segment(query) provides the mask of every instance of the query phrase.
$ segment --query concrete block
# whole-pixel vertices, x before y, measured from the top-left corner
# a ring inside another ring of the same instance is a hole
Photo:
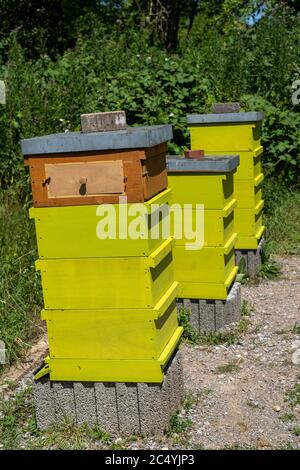
[[[119,421],[119,430],[122,435],[126,436],[140,433],[138,401],[137,387],[135,383],[116,383],[116,387],[117,405]]]
[[[246,272],[247,272],[250,278],[250,279],[254,279],[258,275],[261,264],[261,253],[262,247],[265,241],[262,237],[257,250],[236,250],[235,256],[236,258],[236,263],[238,266],[242,258],[243,260],[244,258]]]
[[[116,111],[112,112],[104,112],[85,114],[81,114],[81,132],[95,132],[110,131],[121,130],[126,129],[127,125],[126,120],[126,115],[124,111]]]
[[[226,326],[226,312],[228,309],[227,301],[220,300],[216,300],[215,303],[215,325],[216,331],[221,330]]]
[[[160,432],[160,423],[162,419],[165,420],[163,411],[160,405],[160,400],[161,384],[149,383],[137,383],[138,395],[139,411],[140,427],[140,431],[143,436],[152,435]]]
[[[164,371],[165,377],[163,383],[115,383],[99,382],[95,383],[89,382],[50,382],[48,376],[34,383],[34,394],[36,405],[37,422],[40,429],[46,429],[56,424],[61,423],[64,418],[73,419],[75,427],[85,424],[91,426],[98,424],[100,428],[114,437],[118,435],[129,436],[136,434],[151,435],[161,435],[168,425],[170,418],[180,407],[183,397],[183,377],[180,351],[176,351]]]
[[[51,385],[53,390],[55,406],[56,420],[58,422],[63,422],[76,423],[76,417],[75,400],[73,382],[52,382]]]
[[[95,396],[94,383],[92,382],[74,382],[75,408],[76,406],[76,424],[79,426],[86,424],[91,427],[97,423],[96,406]]]
[[[96,405],[97,415],[97,420],[99,427],[107,432],[112,435],[118,432],[119,426],[117,400],[115,383],[103,382],[98,382],[94,384],[95,392]]]
[[[190,312],[190,323],[193,329],[198,333],[209,334],[223,329],[234,322],[238,322],[240,318],[241,298],[241,289],[239,283],[235,282],[228,293],[227,300],[187,299],[177,299],[177,305],[180,309],[182,306]]]
[[[54,396],[52,387],[48,377],[44,377],[33,383],[33,392],[35,404],[37,425],[39,429],[44,430],[56,424],[56,418]]]
[[[216,331],[215,316],[215,301],[213,300],[208,300],[200,299],[199,302],[200,324],[200,331],[204,333],[208,333]]]

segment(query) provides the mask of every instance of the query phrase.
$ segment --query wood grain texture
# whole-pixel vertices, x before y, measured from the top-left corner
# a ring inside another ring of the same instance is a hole
[[[47,180],[48,176],[46,171],[47,165],[58,165],[100,162],[114,162],[118,161],[122,162],[124,177],[124,193],[127,197],[127,203],[144,202],[165,189],[167,185],[166,156],[166,144],[161,144],[152,148],[128,151],[108,152],[94,152],[71,154],[49,154],[46,156],[29,156],[27,161],[30,171],[34,207],[67,206],[109,203],[115,204],[119,203],[119,194],[114,194],[115,188],[114,184],[111,185],[111,191],[109,194],[109,185],[105,187],[105,192],[91,195],[86,192],[87,194],[75,196],[62,194],[62,197],[49,198]],[[99,186],[103,186],[103,182],[99,181]],[[92,185],[95,189],[95,180]],[[66,170],[66,178],[68,177]]]

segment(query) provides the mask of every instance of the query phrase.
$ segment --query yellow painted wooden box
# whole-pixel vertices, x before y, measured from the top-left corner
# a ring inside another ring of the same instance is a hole
[[[256,178],[262,171],[262,167],[261,156],[263,152],[263,148],[264,147],[260,146],[255,150],[247,152],[245,151],[239,151],[240,163],[234,176],[234,181],[241,180],[252,180]],[[215,155],[217,151],[211,150],[205,150],[205,155]],[[227,150],[222,150],[222,156],[227,155],[231,155],[233,151]]]
[[[265,230],[265,226],[263,225],[262,212],[263,206],[264,204],[263,201],[259,202],[254,209],[235,209],[235,228],[238,234],[238,238],[236,244],[236,249],[252,249],[254,250],[258,248],[259,242]]]
[[[204,149],[206,151],[217,153],[222,153],[226,151],[237,153],[241,151],[250,152],[254,151],[261,146],[260,140],[261,128],[261,122],[250,123],[215,123],[188,125],[190,130],[191,142],[191,149]]]
[[[91,205],[39,208],[30,208],[30,215],[35,221],[39,257],[48,259],[55,258],[78,258],[148,256],[162,244],[162,225],[169,217],[169,203],[172,190],[168,189],[144,203],[104,205],[95,206]],[[132,233],[140,236],[135,239],[128,237]],[[159,205],[160,209],[155,207]]]
[[[166,356],[166,352],[172,353],[177,344],[182,331],[178,325],[176,307],[176,292],[178,283],[174,283],[154,309],[140,309],[74,310],[42,310],[42,319],[46,320],[49,344],[50,359],[75,360],[80,364],[85,361],[100,361],[110,363],[110,361],[119,361],[119,369],[116,376],[111,373],[110,380],[119,381],[124,374],[124,361],[130,361],[135,367],[137,381],[148,381],[147,368],[145,372],[141,366],[143,361],[155,361],[159,372],[163,363],[161,358]],[[95,368],[96,381],[108,380],[107,376],[103,377],[99,376],[97,368]],[[64,380],[63,375],[58,380]],[[73,377],[73,381],[79,377]]]
[[[234,184],[235,188],[235,195],[238,201],[237,206],[238,209],[250,209],[250,208],[254,209],[262,200],[262,182],[264,178],[263,173],[261,173],[252,180],[235,180]]]
[[[153,308],[174,281],[172,250],[173,239],[169,239],[162,242],[161,246],[148,257],[140,257],[56,259],[38,260],[36,263],[37,269],[41,271],[44,305],[46,309],[92,309],[115,308]]]
[[[164,378],[164,369],[173,353],[178,345],[183,331],[183,327],[177,327],[162,352],[157,359],[92,359],[70,358],[58,358],[48,357],[44,360],[46,365],[41,375],[49,373],[51,381],[82,381],[103,382],[130,382],[161,383]]]
[[[184,204],[203,204],[205,210],[210,209],[222,210],[227,208],[232,202],[234,198],[233,189],[233,172],[231,172],[226,174],[214,173],[193,172],[195,173],[169,173],[168,176],[169,185],[172,190],[171,203]]]
[[[234,281],[238,269],[235,265],[235,256],[234,249],[237,236],[234,233],[224,247],[205,247],[199,250],[188,250],[183,246],[176,245],[173,251],[174,261],[175,278],[179,283],[179,298],[186,298],[221,299],[226,299],[228,290]]]
[[[235,232],[234,217],[234,209],[236,206],[236,200],[234,199],[222,210],[207,210],[187,209],[184,211],[174,209],[170,211],[171,234],[174,238],[176,245],[190,245],[195,246],[200,243],[204,246],[213,247],[220,247],[226,245]]]

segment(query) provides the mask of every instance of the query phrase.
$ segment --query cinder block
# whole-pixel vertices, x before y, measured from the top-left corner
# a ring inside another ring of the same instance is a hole
[[[193,299],[177,299],[177,306],[184,306],[184,308],[189,310],[190,314],[190,323],[193,329],[198,333],[202,333],[207,334],[221,330],[234,322],[238,322],[240,318],[241,296],[241,289],[239,283],[235,282],[228,293],[227,300],[211,300],[201,299],[197,300]]]
[[[37,425],[39,429],[44,430],[56,424],[56,420],[55,405],[54,396],[52,387],[48,377],[44,377],[34,382],[33,387],[33,392],[35,404]]]
[[[119,427],[117,403],[116,390],[115,383],[103,382],[94,383],[97,414],[97,420],[99,427],[107,432],[112,435],[117,434]]]
[[[116,383],[117,407],[118,411],[119,423],[119,430],[121,434],[125,436],[128,435],[138,434],[140,431],[139,415],[138,402],[137,387],[135,383]]]
[[[215,325],[216,331],[221,330],[226,326],[226,317],[227,317],[226,313],[228,309],[227,300],[226,301],[220,300],[216,300],[215,303]]]
[[[95,132],[112,131],[125,129],[127,127],[126,120],[126,115],[124,111],[117,111],[113,112],[105,112],[85,114],[81,115],[81,131],[85,133],[90,132]]]
[[[76,419],[75,400],[73,382],[52,382],[51,385],[53,390],[55,406],[56,418],[56,422],[66,422],[75,423]]]
[[[183,397],[183,377],[180,351],[176,351],[164,371],[165,377],[163,383],[159,384],[136,383],[78,382],[50,382],[48,376],[34,383],[34,394],[36,405],[37,421],[39,429],[46,429],[60,422],[66,418],[74,420],[74,425],[79,426],[86,424],[90,427],[97,423],[100,428],[114,437],[118,435],[129,436],[141,433],[145,435],[161,435],[168,425],[170,418],[180,407]]]
[[[76,424],[79,426],[86,424],[91,427],[97,423],[96,406],[94,383],[90,382],[74,382],[75,408],[76,406]]]
[[[200,331],[204,333],[208,333],[216,331],[215,316],[215,301],[213,300],[208,300],[200,299],[199,302],[200,324]]]
[[[140,422],[140,431],[143,436],[152,435],[160,432],[160,424],[162,417],[161,415],[164,415],[163,411],[160,405],[160,399],[161,385],[153,383],[137,383],[138,391],[139,414]]]
[[[236,255],[236,263],[238,266],[242,258],[245,262],[245,267],[246,271],[251,279],[254,279],[258,275],[261,264],[261,251],[265,240],[266,239],[262,238],[258,246],[257,250],[236,250],[235,257]]]

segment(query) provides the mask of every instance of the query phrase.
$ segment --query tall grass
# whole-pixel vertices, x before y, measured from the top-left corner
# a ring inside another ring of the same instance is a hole
[[[20,358],[31,343],[41,332],[41,323],[39,319],[39,312],[41,304],[41,291],[39,274],[35,272],[34,262],[37,258],[36,243],[33,223],[28,217],[28,211],[17,203],[12,203],[3,199],[0,203],[0,340],[4,341],[6,347],[9,365]],[[0,372],[6,369],[4,365],[0,366]]]

